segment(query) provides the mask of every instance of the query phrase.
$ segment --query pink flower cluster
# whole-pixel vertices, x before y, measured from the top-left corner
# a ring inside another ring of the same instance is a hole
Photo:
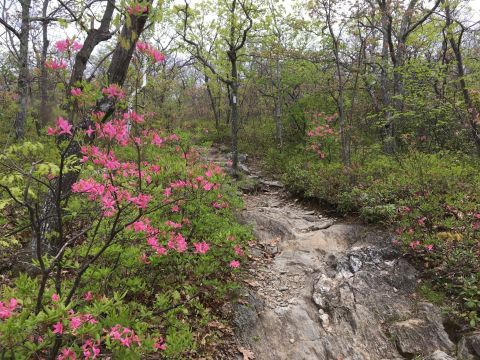
[[[82,94],[82,90],[79,88],[72,88],[70,92],[72,96],[77,97],[81,96]]]
[[[122,202],[133,204],[140,209],[146,209],[151,199],[151,195],[143,194],[139,193],[137,196],[133,196],[129,191],[110,184],[105,185],[97,182],[92,178],[87,179],[81,179],[72,185],[72,191],[75,193],[83,193],[88,194],[90,200],[100,202],[104,211],[104,215],[108,217],[113,215]],[[115,169],[121,166],[119,162],[113,159],[108,159],[104,161],[104,166],[111,169]]]
[[[150,45],[149,44],[144,42],[138,41],[136,45],[137,50],[141,53],[145,54],[153,59],[156,63],[160,63],[165,61],[165,56],[158,50],[154,48]]]
[[[144,5],[141,3],[133,3],[127,8],[127,12],[131,15],[135,15],[136,16],[148,13],[149,8],[148,5]]]
[[[163,351],[166,350],[167,346],[165,343],[164,339],[161,336],[154,344],[153,346],[155,350],[159,350]]]
[[[113,99],[120,100],[125,98],[125,94],[124,92],[118,84],[111,84],[107,87],[102,89],[102,93],[108,97],[108,98]]]
[[[82,49],[83,45],[75,40],[73,39],[66,38],[66,39],[58,41],[55,43],[55,47],[59,52],[63,53],[71,51],[77,51],[81,49]]]
[[[144,121],[144,116],[136,113],[135,111],[131,110],[128,111],[123,114],[123,119],[128,121],[132,121],[136,123],[143,123]]]
[[[55,128],[48,128],[47,130],[47,134],[50,135],[73,135],[72,130],[73,126],[65,119],[63,117],[59,117],[57,120]]]
[[[92,315],[88,313],[84,314],[77,314],[72,310],[70,310],[69,313],[68,323],[68,327],[73,333],[85,323],[93,324],[97,324],[98,322]],[[52,326],[52,333],[60,335],[64,333],[64,325],[62,321],[59,321]]]
[[[0,302],[0,320],[4,320],[7,319],[12,316],[13,311],[14,312],[18,305],[18,300],[14,298],[11,298],[8,303],[6,303]]]
[[[421,242],[417,240],[413,241],[411,241],[409,245],[412,250],[420,250]],[[424,249],[429,252],[432,252],[434,247],[434,246],[430,244],[426,244],[425,246],[424,244]]]
[[[63,59],[50,59],[45,61],[45,68],[49,70],[55,70],[66,69],[67,67],[67,62]]]
[[[99,356],[101,351],[97,344],[93,343],[93,341],[89,339],[85,341],[85,342],[82,346],[82,350],[84,357],[85,360],[90,359],[95,359]]]
[[[203,241],[204,242],[197,243],[193,243],[195,249],[195,253],[203,254],[207,253],[210,247],[209,248],[209,244]]]
[[[99,123],[95,124],[96,128],[96,132],[99,138],[105,138],[111,140],[115,139],[118,144],[122,146],[128,145],[129,139],[129,128],[126,120],[113,120],[103,124]]]
[[[57,360],[77,360],[75,352],[70,348],[63,348],[60,353],[60,354],[57,358]]]
[[[108,335],[110,339],[118,342],[123,346],[128,348],[135,344],[138,346],[142,346],[139,338],[134,331],[130,329],[117,324],[108,331]]]

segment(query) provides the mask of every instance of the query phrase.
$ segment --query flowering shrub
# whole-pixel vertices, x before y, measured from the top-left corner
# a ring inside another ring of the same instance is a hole
[[[99,113],[89,114],[92,124],[86,129],[78,128],[67,119],[60,117],[48,131],[50,145],[28,142],[8,148],[0,157],[0,189],[5,206],[16,214],[16,222],[28,225],[28,234],[33,240],[37,276],[21,274],[13,285],[3,287],[0,298],[0,356],[12,353],[21,358],[52,357],[60,359],[111,357],[115,358],[137,358],[149,353],[164,353],[166,357],[196,352],[195,328],[202,329],[202,320],[212,317],[212,309],[232,288],[232,272],[241,265],[245,240],[249,238],[249,232],[236,223],[232,211],[239,203],[227,182],[223,168],[213,163],[203,163],[201,153],[176,134],[169,134],[150,128],[142,115],[132,110],[124,111],[118,110],[110,120],[101,123]],[[102,90],[106,97],[124,98],[123,90],[114,84]],[[45,197],[54,203],[54,212],[46,214],[42,212]],[[71,147],[82,141],[80,158],[69,156]],[[77,177],[70,190],[61,193],[62,186],[72,176]],[[53,216],[55,226],[46,227],[44,218]],[[195,321],[187,321],[190,314]]]
[[[327,157],[331,162],[333,154],[333,148],[338,139],[338,134],[332,124],[337,117],[335,114],[331,116],[327,116],[321,113],[317,113],[312,116],[311,127],[307,132],[308,141],[310,149],[314,151],[318,155],[320,159],[324,159]]]
[[[139,41],[138,41],[136,45],[137,50],[141,53],[146,55],[150,58],[156,63],[161,63],[165,61],[165,56],[158,50],[153,47],[147,43]]]

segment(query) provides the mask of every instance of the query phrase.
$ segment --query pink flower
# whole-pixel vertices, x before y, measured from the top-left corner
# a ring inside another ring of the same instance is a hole
[[[145,54],[151,58],[157,63],[160,63],[165,61],[165,57],[161,52],[150,45],[144,42],[138,41],[136,45],[137,50],[141,53]]]
[[[83,297],[84,300],[88,302],[92,301],[93,299],[93,295],[91,291],[89,291],[85,293]]]
[[[193,243],[193,244],[195,248],[195,253],[203,254],[207,253],[209,249],[209,245],[205,242],[202,242],[198,243]]]
[[[84,46],[75,40],[73,40],[66,38],[66,39],[58,41],[55,43],[55,47],[58,51],[62,53],[67,52],[72,50],[77,51],[79,50]]]
[[[208,183],[205,183],[203,187],[205,191],[210,191],[214,186],[214,184],[212,183],[206,182]]]
[[[57,60],[59,59],[50,59],[45,62],[45,68],[51,70],[56,70],[65,69],[67,68],[67,64],[65,60],[63,59]]]
[[[125,328],[118,324],[111,328],[111,330],[107,333],[112,340],[120,342],[121,345],[125,347],[130,347],[133,343],[137,344],[137,346],[142,346],[139,338],[134,331],[128,328]]]
[[[59,335],[63,334],[63,326],[62,322],[57,322],[57,323],[53,325],[53,331],[51,331],[55,334],[59,334]]]
[[[13,298],[11,298],[9,302],[10,303],[5,304],[2,302],[0,302],[0,320],[4,320],[10,317],[16,308],[18,304],[18,303],[17,299]]]
[[[70,90],[71,94],[71,95],[77,97],[82,95],[82,90],[79,88],[74,88]]]
[[[51,135],[60,135],[65,134],[72,135],[71,131],[73,126],[66,120],[62,117],[59,117],[57,120],[56,126],[54,129],[50,128],[48,130],[48,134]]]
[[[87,130],[85,132],[88,137],[91,137],[94,132],[95,134],[95,130],[90,127],[92,126],[89,126]]]
[[[430,245],[425,245],[426,250],[430,252],[433,251],[433,245],[429,244]]]
[[[63,348],[59,356],[58,355],[57,360],[76,360],[76,355],[74,351],[70,348]]]
[[[51,298],[53,302],[58,302],[60,299],[59,295],[55,293],[53,294],[52,294]]]
[[[178,223],[177,223],[169,220],[165,222],[166,225],[174,229],[178,229],[182,227],[182,225]]]
[[[136,197],[132,197],[130,201],[134,204],[140,209],[146,209],[148,205],[148,204],[152,198],[152,196],[150,195],[144,194],[140,194]]]
[[[125,120],[130,120],[136,123],[140,123],[144,122],[144,116],[142,115],[137,114],[135,111],[131,110],[129,110],[129,111],[123,114],[124,121]]]
[[[152,142],[151,140],[152,145],[160,146],[164,143],[164,139],[160,137],[157,133],[153,133]]]
[[[163,338],[160,338],[154,343],[153,348],[156,350],[162,350],[160,351],[166,350],[167,347],[165,343]]]
[[[180,253],[184,252],[187,248],[187,244],[185,239],[182,234],[178,233],[179,234],[175,235],[176,250]]]
[[[125,98],[125,94],[118,84],[110,84],[107,88],[103,88],[102,91],[102,93],[106,95],[109,98],[121,99]]]
[[[70,320],[69,325],[72,330],[76,330],[77,329],[82,325],[82,321],[81,318],[77,317],[72,317]]]
[[[127,8],[127,12],[131,15],[137,15],[135,16],[141,15],[148,12],[148,7],[147,5],[143,6],[142,5],[137,3],[137,4],[130,6]]]
[[[89,339],[85,341],[84,345],[82,345],[82,349],[83,353],[85,359],[96,359],[100,353],[100,348],[99,348],[92,342],[93,341]]]
[[[425,217],[423,217],[417,220],[417,221],[420,226],[425,226],[425,221],[428,219]]]
[[[240,266],[240,262],[237,260],[232,260],[229,265],[232,268],[239,268]]]
[[[80,43],[76,41],[73,41],[72,45],[72,49],[75,51],[81,50],[83,48],[83,44]]]
[[[418,241],[412,241],[409,246],[414,250],[420,245],[420,241],[416,240]]]
[[[68,51],[69,47],[69,40],[68,38],[64,40],[60,40],[55,43],[55,48],[60,52],[64,52]]]
[[[234,251],[237,255],[242,256],[244,255],[243,251],[239,245],[238,245],[234,247]]]

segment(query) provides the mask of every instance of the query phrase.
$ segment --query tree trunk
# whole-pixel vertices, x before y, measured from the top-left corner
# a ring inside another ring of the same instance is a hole
[[[30,17],[31,0],[24,0],[20,2],[21,4],[22,10],[20,38],[19,63],[19,71],[17,84],[18,106],[18,111],[15,120],[14,126],[17,139],[23,139],[25,134],[26,121],[28,109],[29,79],[28,57],[29,47]]]
[[[238,90],[239,86],[238,81],[238,73],[236,59],[231,62],[232,69],[231,74],[232,74],[231,95],[231,101],[230,99],[231,107],[231,141],[232,163],[232,167],[236,175],[238,168]]]
[[[458,80],[467,111],[468,115],[468,123],[472,137],[478,154],[480,155],[480,135],[478,131],[477,124],[480,119],[480,115],[476,108],[470,95],[469,90],[465,81],[465,73],[463,61],[463,57],[460,46],[464,30],[463,26],[458,40],[455,39],[451,27],[453,23],[451,15],[451,10],[448,2],[445,7],[447,32],[450,44],[454,53],[456,61],[458,76]]]
[[[213,95],[210,84],[210,79],[206,74],[205,77],[205,81],[208,95],[210,100],[211,106],[214,116],[215,123],[215,127],[218,131],[219,127],[220,115],[219,116],[218,106],[217,106],[215,97]]]
[[[50,102],[49,89],[48,72],[45,66],[45,61],[46,63],[49,44],[48,35],[48,21],[46,20],[49,0],[44,0],[42,8],[42,43],[39,85],[40,95],[40,101],[39,118],[38,125],[39,129],[43,128],[49,122],[51,115],[51,106]]]
[[[279,59],[277,55],[275,73],[275,81],[276,93],[274,99],[275,107],[274,114],[276,130],[276,141],[278,146],[283,147],[283,133],[281,111],[282,113],[282,102],[281,75],[281,67]]]
[[[383,130],[384,130],[384,153],[391,154],[395,152],[394,127],[392,112],[390,108],[391,104],[390,92],[388,76],[389,62],[389,54],[390,52],[389,47],[391,36],[391,25],[387,10],[390,8],[390,1],[388,0],[383,2],[381,22],[382,28],[382,44],[381,67],[380,79],[381,97],[382,104],[384,109],[385,123]]]

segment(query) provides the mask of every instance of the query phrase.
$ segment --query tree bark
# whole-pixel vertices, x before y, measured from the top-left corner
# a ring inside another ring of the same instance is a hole
[[[42,43],[39,85],[40,95],[40,99],[39,120],[38,125],[39,129],[43,128],[49,121],[51,116],[51,106],[50,102],[49,89],[48,72],[45,65],[47,58],[48,49],[49,45],[48,34],[48,25],[50,21],[46,20],[49,0],[44,0],[42,8]]]
[[[28,110],[29,78],[28,56],[29,52],[30,15],[31,0],[20,0],[22,10],[21,21],[21,27],[19,41],[20,41],[19,58],[19,71],[17,84],[18,106],[18,111],[16,116],[14,125],[16,136],[16,138],[20,140],[24,138],[25,134],[26,121]]]
[[[280,148],[283,147],[283,137],[282,114],[282,105],[283,99],[282,95],[281,72],[281,66],[279,57],[277,56],[276,60],[275,69],[275,83],[276,93],[274,99],[274,114],[276,130],[276,140],[277,144]]]
[[[215,127],[218,131],[219,128],[219,124],[220,118],[219,110],[214,95],[213,95],[210,83],[210,79],[206,74],[205,77],[205,81],[206,85],[207,93],[209,97],[213,114],[214,116],[215,123]]]
[[[449,6],[448,0],[445,7],[447,34],[450,45],[454,53],[455,57],[458,75],[458,80],[468,115],[468,120],[467,120],[470,130],[478,155],[480,155],[480,133],[479,135],[477,124],[480,120],[480,115],[476,108],[470,95],[470,93],[465,80],[465,72],[463,60],[463,56],[461,50],[461,42],[464,31],[463,25],[458,40],[455,39],[451,28],[453,24],[450,5]]]

